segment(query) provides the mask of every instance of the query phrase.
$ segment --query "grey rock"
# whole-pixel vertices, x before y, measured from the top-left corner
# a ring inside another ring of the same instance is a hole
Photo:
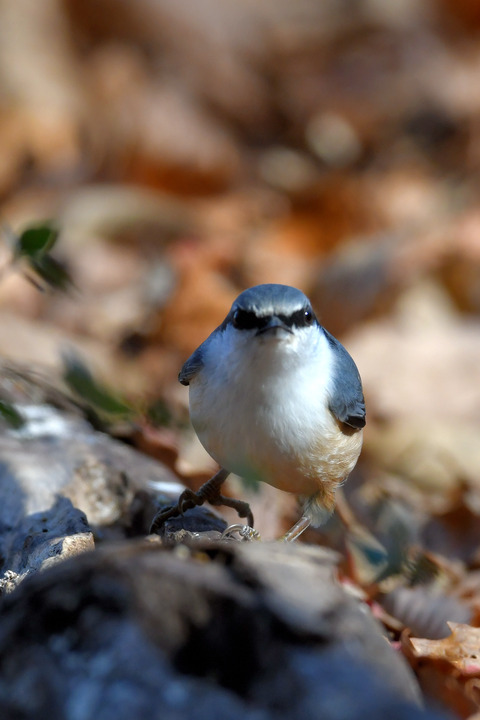
[[[373,618],[332,579],[336,557],[325,551],[283,544],[225,542],[167,548],[154,538],[149,542],[132,541],[86,553],[29,578],[0,603],[0,699],[3,720],[134,720],[138,718],[184,720],[220,717],[229,720],[311,720],[382,720],[386,717],[402,720],[433,719],[439,716],[420,709],[415,681],[407,668],[388,645]]]
[[[24,404],[15,405],[26,421],[17,431],[4,425],[0,433],[0,591],[7,592],[27,575],[51,564],[94,547],[94,538],[102,540],[112,536],[124,538],[129,531],[132,520],[131,509],[136,493],[143,492],[151,504],[150,517],[143,519],[144,527],[137,527],[136,531],[145,534],[161,498],[166,502],[175,500],[182,488],[164,466],[103,433],[96,431],[78,413],[44,404]]]

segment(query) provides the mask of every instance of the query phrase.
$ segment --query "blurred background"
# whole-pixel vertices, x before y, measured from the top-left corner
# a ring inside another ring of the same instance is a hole
[[[181,363],[220,321],[241,289],[264,281],[297,285],[312,298],[322,323],[346,345],[358,364],[365,386],[368,420],[363,458],[345,489],[357,523],[394,556],[399,547],[419,547],[449,570],[443,586],[469,597],[470,621],[478,619],[480,550],[480,5],[474,0],[158,0],[0,0],[0,213],[5,236],[0,248],[0,355],[29,367],[60,369],[62,348],[73,346],[92,370],[131,402],[157,403],[168,419],[161,423],[137,422],[129,441],[165,461],[193,488],[214,469],[187,427],[187,392],[175,382]],[[43,291],[12,263],[11,234],[48,219],[60,232],[53,254],[72,280],[69,292]],[[262,535],[274,538],[297,514],[294,500],[266,487],[250,497]],[[370,569],[355,566],[357,581],[366,572]],[[358,542],[348,560],[358,557]]]

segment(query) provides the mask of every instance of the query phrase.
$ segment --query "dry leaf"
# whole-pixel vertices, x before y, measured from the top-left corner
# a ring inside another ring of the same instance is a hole
[[[480,675],[480,629],[460,623],[447,622],[451,630],[451,635],[441,640],[432,640],[416,638],[409,638],[414,651],[415,656],[436,660],[445,660],[465,675]]]

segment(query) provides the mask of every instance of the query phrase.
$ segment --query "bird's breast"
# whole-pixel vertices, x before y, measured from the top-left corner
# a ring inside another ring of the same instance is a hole
[[[302,495],[310,495],[316,492],[320,483],[327,480],[341,482],[349,473],[357,461],[362,442],[362,432],[345,433],[328,408],[328,385],[318,378],[307,384],[299,377],[266,376],[262,379],[254,374],[245,374],[242,378],[234,377],[225,382],[208,382],[200,375],[190,384],[190,413],[192,422],[201,442],[212,457],[224,468],[245,478],[263,481],[280,489]]]

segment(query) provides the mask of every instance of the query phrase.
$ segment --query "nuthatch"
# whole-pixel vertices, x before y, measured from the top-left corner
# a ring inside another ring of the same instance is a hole
[[[247,479],[265,482],[279,489],[298,495],[303,501],[303,516],[285,536],[285,540],[293,540],[310,525],[318,526],[325,522],[334,509],[336,488],[344,482],[354,467],[360,454],[365,416],[365,407],[360,377],[355,363],[344,347],[319,323],[308,299],[299,289],[279,284],[264,284],[247,289],[236,299],[224,321],[194,352],[181,369],[178,381],[189,386],[190,414],[193,426],[203,446],[222,469],[196,493],[187,489],[180,497],[177,505],[157,513],[152,525],[153,532],[167,519],[204,502],[233,507],[253,527],[253,516],[247,503],[222,496],[219,490],[230,472]]]

